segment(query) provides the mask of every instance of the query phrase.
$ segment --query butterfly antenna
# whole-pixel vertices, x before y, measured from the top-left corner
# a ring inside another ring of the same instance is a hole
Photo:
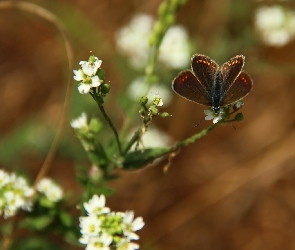
[[[231,122],[230,124],[235,131],[236,129],[236,128]]]
[[[198,124],[194,125],[194,127],[196,127],[200,125],[200,124],[204,119],[203,117],[199,122]]]

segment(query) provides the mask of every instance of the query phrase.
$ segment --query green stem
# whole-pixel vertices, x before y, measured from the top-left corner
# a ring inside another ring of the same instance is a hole
[[[183,141],[177,143],[174,148],[177,149],[178,149],[184,146],[188,146],[187,145],[192,143],[206,135],[221,123],[217,123],[215,124],[214,124],[205,129],[198,133]]]
[[[118,148],[120,155],[122,155],[122,151],[121,144],[119,138],[118,133],[112,122],[109,117],[106,113],[104,108],[103,105],[98,104],[98,106],[101,112],[108,123],[110,127],[113,131],[113,133],[114,133]]]
[[[122,155],[126,155],[135,142],[138,141],[139,137],[140,139],[141,130],[141,126],[134,134],[123,151],[122,154]]]

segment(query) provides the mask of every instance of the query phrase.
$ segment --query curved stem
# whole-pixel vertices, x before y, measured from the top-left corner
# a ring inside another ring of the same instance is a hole
[[[48,21],[54,25],[58,29],[62,36],[64,41],[68,63],[69,70],[68,77],[67,87],[62,111],[60,123],[58,129],[51,146],[48,152],[44,162],[35,180],[34,188],[40,179],[46,175],[50,167],[60,139],[66,120],[66,114],[67,114],[70,101],[71,89],[72,91],[71,77],[73,65],[73,50],[65,29],[65,28],[59,19],[55,15],[43,8],[34,4],[26,2],[18,1],[0,1],[0,10],[7,9],[18,9],[27,12],[35,14]]]

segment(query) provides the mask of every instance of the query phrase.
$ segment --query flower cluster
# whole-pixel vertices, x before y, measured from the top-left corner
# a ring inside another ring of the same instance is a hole
[[[37,187],[37,191],[44,194],[49,201],[53,202],[57,202],[61,200],[63,196],[63,192],[61,188],[50,179],[48,178],[44,178],[38,183]]]
[[[123,250],[129,250],[138,249],[139,245],[130,241],[139,239],[139,236],[135,232],[143,227],[144,223],[141,217],[134,219],[134,214],[132,211],[122,212],[111,212],[109,208],[105,206],[105,197],[103,196],[94,195],[89,201],[83,204],[88,216],[80,217],[80,225],[82,237],[79,240],[80,243],[87,245],[86,249],[97,250],[101,249],[108,250],[112,249]]]
[[[4,213],[4,217],[7,218],[15,215],[18,209],[22,209],[26,211],[30,211],[32,206],[30,199],[34,193],[33,189],[28,185],[27,181],[23,177],[17,176],[14,173],[10,174],[5,171],[0,170],[0,214]]]
[[[97,74],[96,74],[102,63],[102,61],[98,59],[98,58],[94,56],[90,56],[88,61],[80,61],[81,69],[77,70],[73,70],[74,74],[75,74],[74,78],[75,80],[80,82],[78,89],[81,94],[86,94],[94,87],[98,87],[101,85],[102,81]]]
[[[152,32],[155,21],[151,16],[144,14],[138,14],[132,18],[129,24],[121,28],[117,33],[117,47],[120,52],[128,57],[132,66],[137,69],[141,69],[146,66],[148,59],[148,52],[149,46],[147,38]],[[190,58],[190,47],[187,32],[182,26],[173,26],[167,31],[159,50],[159,61],[163,63],[168,67],[175,69],[181,69],[187,66]]]
[[[264,6],[257,9],[255,17],[255,25],[258,32],[261,37],[263,42],[268,45],[280,47],[286,45],[290,40],[294,38],[295,34],[295,12],[285,8],[279,5],[274,5],[272,6]]]

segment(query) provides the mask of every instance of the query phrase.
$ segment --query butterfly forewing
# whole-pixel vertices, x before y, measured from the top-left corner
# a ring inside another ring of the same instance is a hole
[[[187,70],[180,72],[177,77],[175,77],[172,83],[172,87],[175,92],[181,96],[191,101],[201,104],[209,106],[211,105],[210,98],[210,97],[200,82],[191,71]]]
[[[201,84],[208,94],[210,97],[212,90],[212,89],[214,82],[216,73],[219,68],[218,64],[205,55],[197,54],[192,57],[192,69],[195,75]]]
[[[221,106],[225,106],[232,103],[237,101],[241,99],[247,95],[252,89],[253,84],[252,80],[249,75],[242,71],[230,87],[225,94],[221,104]]]
[[[223,77],[223,90],[225,94],[231,87],[231,86],[242,70],[244,64],[245,58],[243,55],[237,55],[229,60],[229,61],[223,64],[221,68],[221,72]]]

